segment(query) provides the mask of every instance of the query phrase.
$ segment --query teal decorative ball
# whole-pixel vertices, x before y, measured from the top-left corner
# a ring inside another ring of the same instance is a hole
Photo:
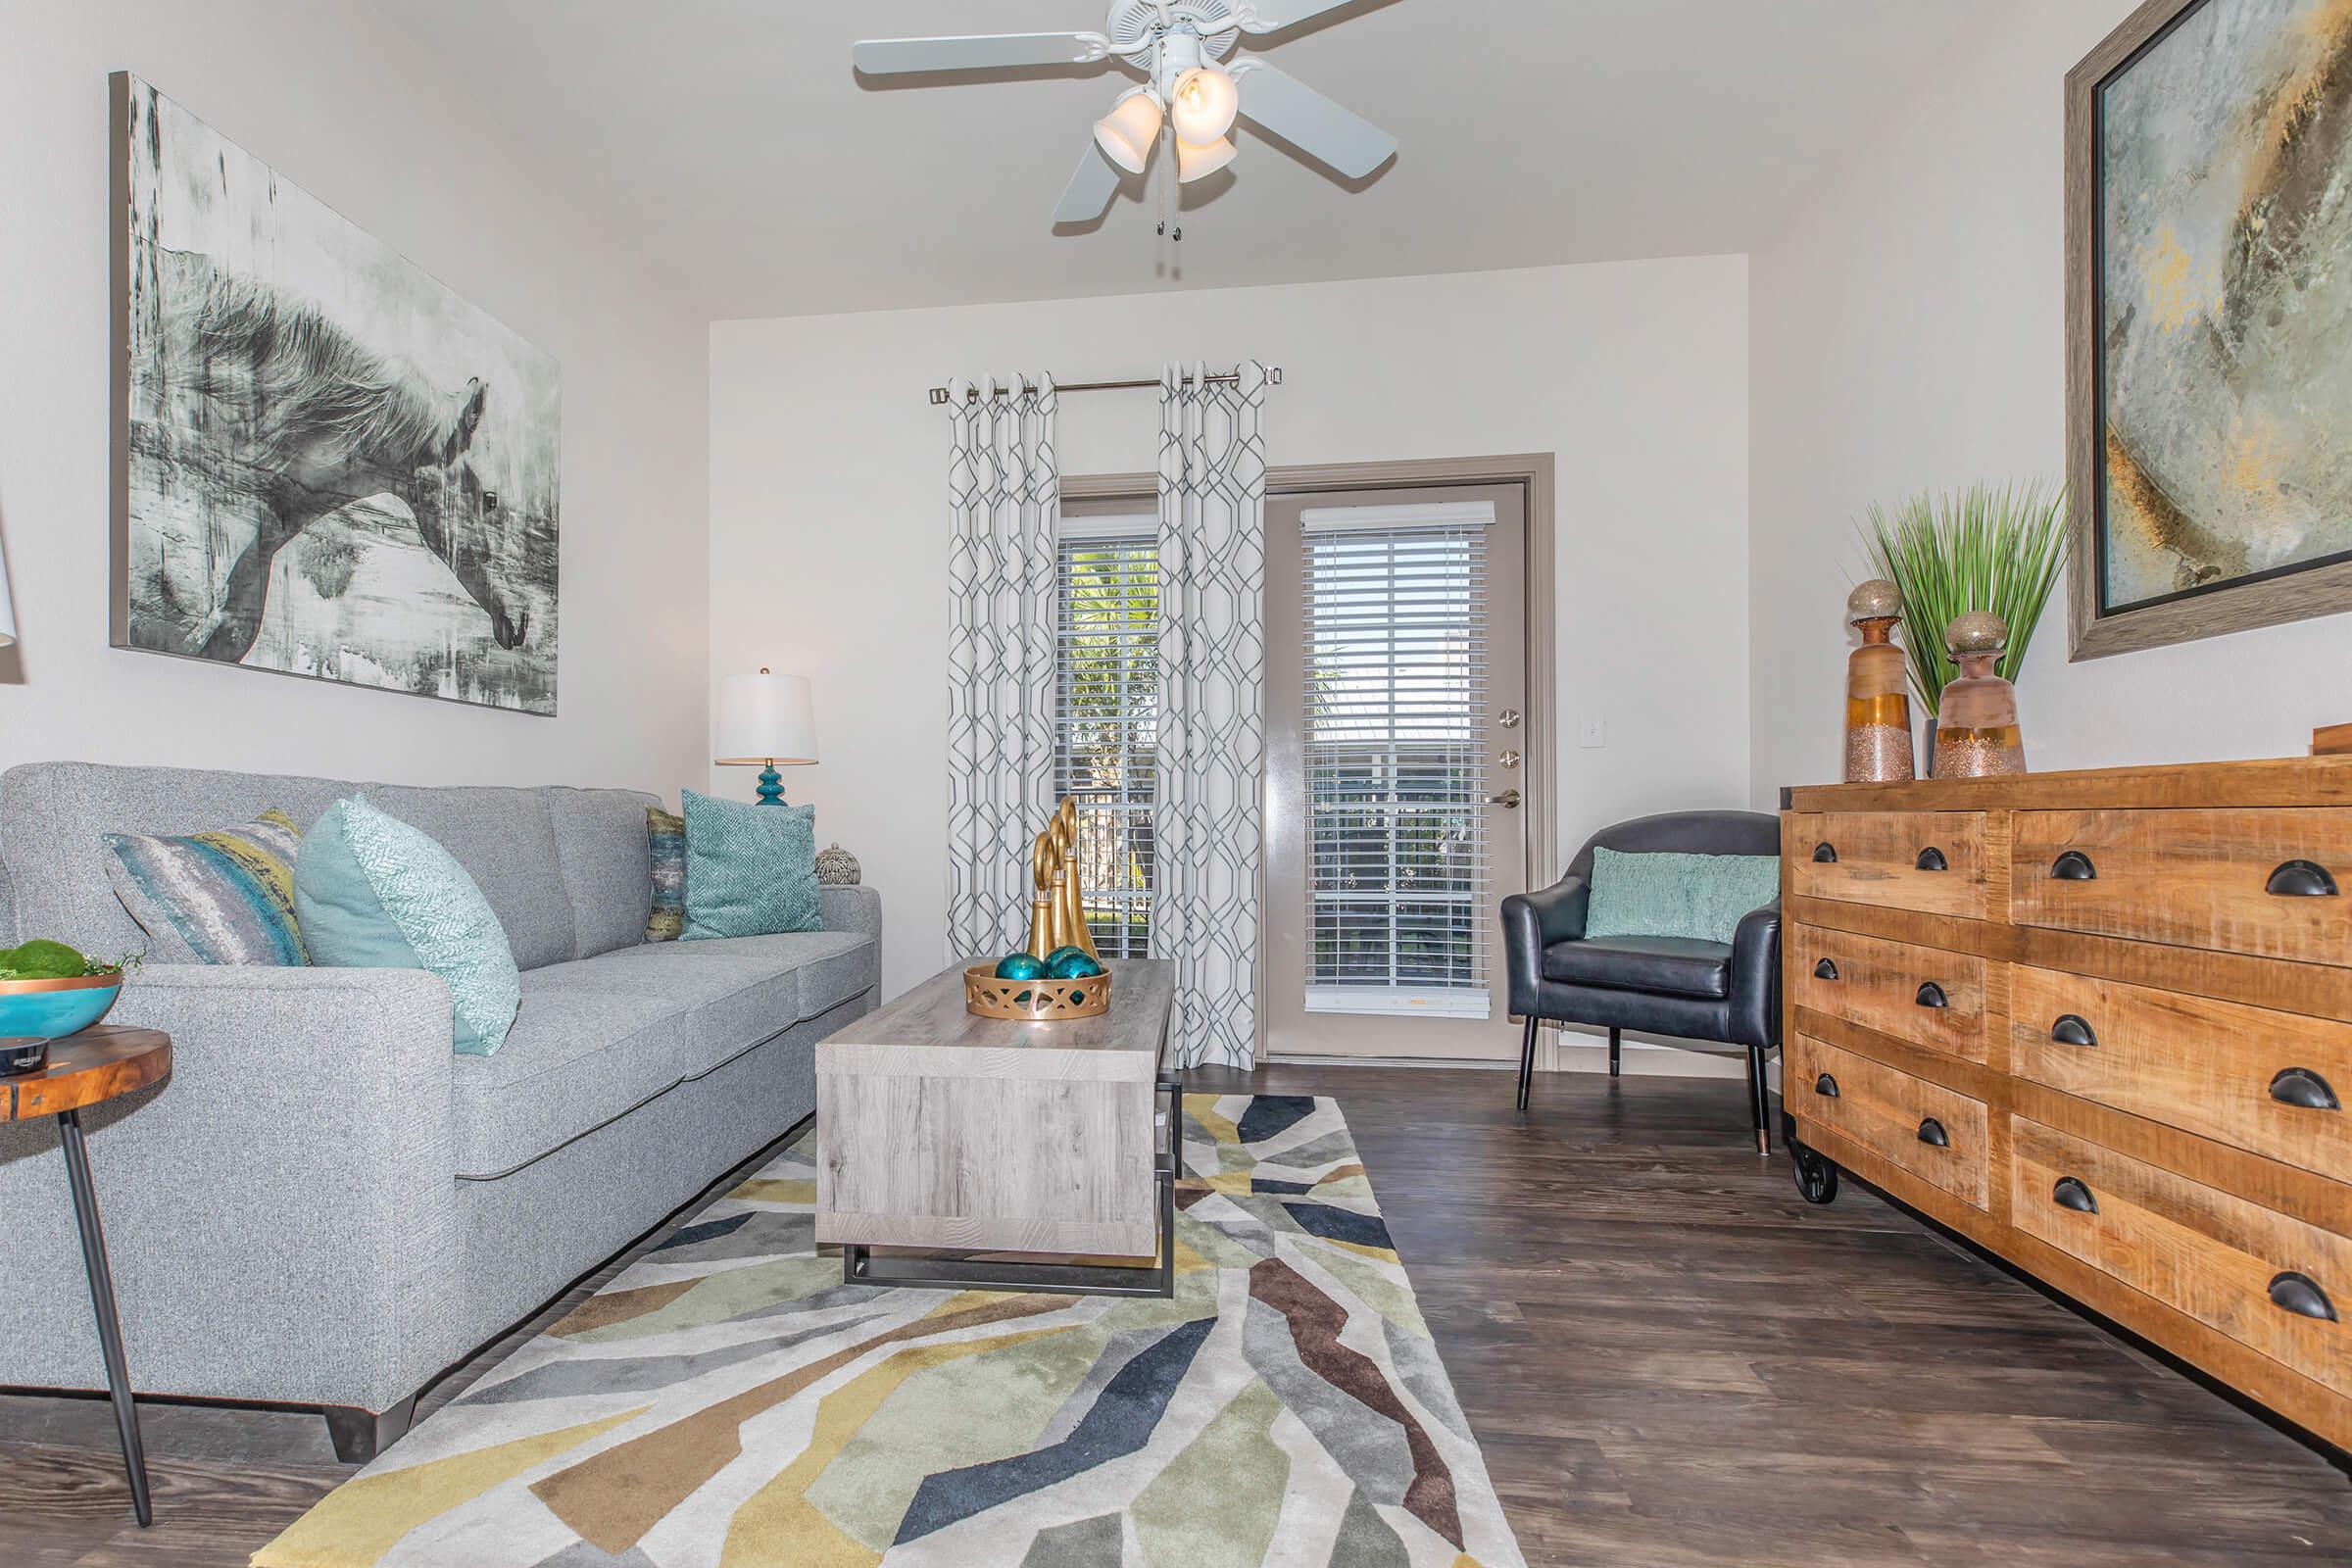
[[[1001,959],[995,970],[996,977],[1012,980],[1033,980],[1047,977],[1048,971],[1046,963],[1035,956],[1027,953],[1017,953]]]
[[[1051,978],[1065,980],[1093,977],[1103,972],[1102,963],[1075,949],[1065,949],[1048,960],[1047,973]]]
[[[1085,956],[1083,950],[1073,945],[1065,945],[1055,949],[1045,956],[1044,960],[1050,973],[1054,972],[1054,965],[1072,956]]]

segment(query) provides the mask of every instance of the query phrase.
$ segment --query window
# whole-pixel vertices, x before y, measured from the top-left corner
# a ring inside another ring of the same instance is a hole
[[[1308,1010],[1488,1016],[1486,906],[1488,891],[1483,728],[1487,701],[1486,576],[1488,504],[1443,504],[1416,508],[1308,508],[1303,520],[1304,751],[1309,915]]]
[[[1099,952],[1107,958],[1145,957],[1150,950],[1157,693],[1155,662],[1159,608],[1155,517],[1144,516],[1066,519],[1058,549],[1058,686],[1055,782],[1057,795],[1078,803],[1077,861],[1081,870],[1089,926]]]

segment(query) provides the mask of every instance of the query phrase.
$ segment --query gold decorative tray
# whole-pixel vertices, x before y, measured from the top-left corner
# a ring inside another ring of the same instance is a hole
[[[1002,979],[995,976],[993,962],[969,965],[964,972],[967,1011],[977,1015],[1018,1021],[1053,1021],[1101,1015],[1109,1009],[1112,979],[1110,973],[1066,980],[1042,978],[1029,980]]]

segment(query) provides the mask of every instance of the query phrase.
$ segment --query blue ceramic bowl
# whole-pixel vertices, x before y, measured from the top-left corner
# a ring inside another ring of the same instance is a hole
[[[32,1050],[30,1046],[77,1033],[102,1019],[118,999],[123,982],[120,973],[65,979],[0,980],[0,1071],[24,1070],[38,1066],[45,1052]],[[19,1054],[30,1056],[29,1061],[13,1062]]]

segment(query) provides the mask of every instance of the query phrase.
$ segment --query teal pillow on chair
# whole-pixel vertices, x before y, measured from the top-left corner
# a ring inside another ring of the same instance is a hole
[[[426,969],[445,980],[454,998],[455,1050],[489,1056],[503,1044],[520,1006],[519,975],[508,936],[473,879],[446,849],[423,832],[354,797],[331,806],[306,837],[295,870],[295,906],[313,963],[325,966]]]
[[[682,792],[686,852],[684,939],[692,940],[823,930],[814,861],[813,808],[747,804],[716,799],[688,790]]]
[[[1613,936],[1671,936],[1731,943],[1740,918],[1779,897],[1779,857],[1671,853],[1623,853],[1595,846],[1585,936],[1591,938]]]

